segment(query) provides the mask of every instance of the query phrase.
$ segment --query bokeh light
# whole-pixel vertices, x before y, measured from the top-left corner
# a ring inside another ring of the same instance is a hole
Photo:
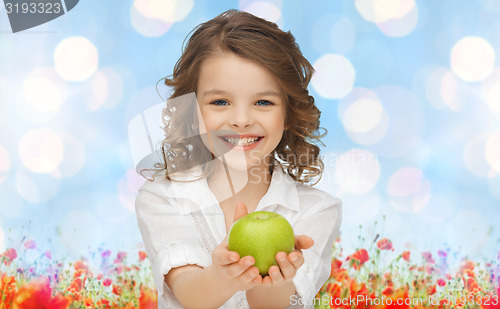
[[[2,184],[6,179],[11,166],[10,158],[9,154],[5,148],[0,144],[0,184]]]
[[[149,19],[155,19],[161,21],[166,24],[170,24],[181,21],[190,13],[194,5],[194,0],[176,0],[166,1],[144,0],[134,0],[133,6],[140,14]]]
[[[384,85],[373,89],[380,100],[388,117],[387,131],[378,142],[370,146],[370,150],[380,155],[389,156],[400,156],[411,149],[416,147],[421,139],[423,127],[423,113],[421,103],[416,99],[414,95],[407,90],[400,87],[389,85]]]
[[[409,13],[400,18],[396,18],[390,19],[386,21],[377,23],[377,27],[386,35],[392,37],[402,37],[407,35],[413,31],[416,27],[419,20],[418,8],[413,2],[413,7]],[[408,0],[406,1],[399,1],[404,5],[405,2],[407,4],[414,1],[412,0]],[[376,1],[380,3],[385,1]],[[406,7],[405,9],[400,11],[406,11]]]
[[[314,63],[315,73],[311,81],[314,88],[320,96],[330,99],[338,99],[343,97],[349,93],[352,90],[355,78],[355,70],[350,61],[343,56],[334,54],[325,54]]]
[[[500,173],[500,131],[497,131],[489,136],[486,141],[485,144],[485,154],[487,162],[488,162],[493,170]]]
[[[342,190],[348,193],[357,194],[364,194],[373,189],[379,180],[381,170],[378,160],[377,155],[368,151],[360,149],[352,149],[340,155],[337,159],[335,167],[335,179],[339,184]]]
[[[386,134],[389,122],[389,118],[376,93],[371,90],[363,88],[355,88],[351,93],[339,101],[338,108],[338,115],[342,122],[347,133],[351,139],[359,144],[366,145],[370,145],[376,143]]]
[[[451,51],[450,60],[451,68],[455,74],[463,80],[471,82],[484,80],[491,74],[494,68],[495,60],[495,51],[488,41],[479,37],[468,36],[461,39],[454,45]]]
[[[77,36],[73,37],[69,37],[61,41],[56,48],[54,52],[54,64],[56,70],[60,76],[69,81],[84,81],[94,74],[98,67],[99,58],[97,49],[93,43],[85,37]]]
[[[37,173],[50,173],[55,170],[62,161],[64,156],[64,147],[61,138],[53,131],[47,128],[38,128],[30,131],[23,136],[19,144],[19,154],[21,161],[26,168],[32,172]]]
[[[275,23],[280,27],[282,27],[284,22],[281,14],[281,10],[277,6],[272,3],[263,1],[256,1],[251,3],[243,8],[240,8],[244,11],[255,15]]]
[[[419,83],[423,82],[423,90],[426,98],[435,109],[443,109],[447,108],[454,111],[461,111],[465,103],[465,99],[463,93],[464,82],[460,79],[450,70],[444,67],[433,67],[431,68],[427,68],[414,77],[422,79],[414,83]]]
[[[52,81],[48,77],[27,76],[23,85],[23,95],[29,106],[36,111],[41,112],[50,112],[57,111],[62,104],[64,97],[63,91]]]
[[[403,167],[392,174],[389,179],[387,187],[387,192],[390,197],[389,201],[392,207],[397,210],[402,212],[411,213],[419,212],[421,210],[426,206],[429,201],[431,194],[431,185],[428,179],[424,177],[423,173],[420,169],[412,167]]]
[[[116,107],[123,98],[124,88],[124,75],[111,67],[104,67],[97,71],[92,78],[89,79],[88,84],[88,97],[86,100],[86,105],[90,111],[95,111],[102,108],[110,110]]]
[[[465,144],[463,154],[464,164],[468,171],[472,173],[476,177],[484,178],[491,177],[491,167],[487,160],[485,151],[486,145],[486,141],[489,136],[487,133],[482,133],[475,136],[471,139]]]
[[[486,103],[491,112],[496,118],[500,120],[500,67],[496,67],[492,73],[482,84],[481,94],[483,99]]]
[[[386,0],[382,1],[374,0],[355,0],[355,6],[358,11],[364,19],[371,22],[380,23],[388,21],[392,19],[399,19],[407,15],[415,6],[414,0]]]
[[[3,36],[0,60],[0,228],[6,247],[18,246],[15,242],[29,235],[41,246],[62,254],[73,253],[79,257],[88,255],[89,247],[123,247],[125,241],[142,241],[135,222],[134,203],[137,189],[145,180],[134,172],[135,164],[151,153],[147,130],[154,142],[162,138],[161,108],[165,105],[155,89],[155,82],[171,73],[181,53],[184,39],[195,26],[231,8],[238,8],[277,23],[284,31],[291,31],[303,54],[317,69],[308,88],[321,112],[321,126],[329,129],[320,152],[325,164],[322,179],[316,186],[343,201],[342,241],[358,246],[359,226],[363,225],[362,237],[370,238],[377,233],[394,240],[394,246],[411,241],[414,250],[439,247],[444,240],[456,247],[465,246],[469,252],[489,253],[499,236],[496,228],[489,237],[484,228],[497,224],[500,196],[500,69],[498,58],[500,47],[499,0],[464,1],[459,6],[452,2],[403,0],[374,0],[299,2],[276,0],[239,0],[234,2],[134,0],[109,14],[110,4],[104,1],[92,6],[79,5],[78,10],[26,32]],[[165,99],[173,90],[159,81],[159,91]],[[9,27],[6,14],[0,24]],[[486,246],[478,244],[490,239]]]
[[[162,20],[154,18],[150,18],[142,14],[138,9],[135,4],[137,1],[131,6],[130,14],[131,22],[133,27],[137,32],[146,37],[158,37],[164,35],[172,25],[173,23],[166,22]],[[141,3],[149,3],[149,1],[141,1]]]
[[[38,124],[43,124],[53,120],[57,114],[67,97],[68,89],[65,80],[62,79],[53,67],[37,67],[28,74],[22,85],[21,92],[17,99],[17,107],[18,111],[25,120],[31,123]]]

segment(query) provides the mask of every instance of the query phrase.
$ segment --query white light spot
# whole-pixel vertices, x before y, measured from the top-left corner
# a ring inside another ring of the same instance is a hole
[[[493,72],[495,61],[495,52],[489,42],[482,38],[478,37],[465,37],[455,44],[452,49],[450,58],[451,68],[456,75],[465,81],[481,81],[487,78]]]
[[[5,148],[0,144],[0,184],[2,184],[6,179],[11,166],[10,158],[9,154]]]
[[[63,96],[60,89],[49,79],[41,77],[28,77],[23,84],[23,94],[25,99],[30,107],[37,111],[48,112],[57,111],[62,104]]]
[[[154,19],[164,22],[162,23],[170,24],[184,20],[191,11],[194,5],[194,0],[171,0],[167,1],[147,0],[134,0],[133,6],[140,14],[149,19]]]
[[[481,90],[482,97],[491,111],[493,115],[497,117],[500,121],[500,67],[497,67],[489,77],[483,82]]]
[[[56,71],[65,79],[71,81],[83,81],[89,78],[93,74],[94,74],[98,67],[98,52],[93,43],[86,38],[82,37],[69,37],[59,43],[54,52],[54,60]]]
[[[17,97],[16,106],[21,116],[29,122],[39,124],[46,123],[52,120],[56,115],[67,96],[67,86],[66,82],[56,71],[53,67],[38,67],[31,71],[27,76],[22,85],[21,92],[22,95]]]
[[[283,25],[283,20],[282,16],[281,11],[277,6],[271,3],[262,1],[255,1],[250,4],[243,9],[243,11],[247,12],[259,17],[275,23],[280,27],[284,26]]]
[[[486,160],[485,147],[488,136],[487,134],[481,134],[476,136],[470,140],[465,144],[463,157],[465,166],[474,176],[484,178],[490,177],[491,173],[491,167]]]
[[[385,22],[391,19],[398,19],[403,17],[409,13],[415,6],[414,0],[355,0],[355,6],[358,11],[365,20],[369,21],[379,23]]]
[[[500,173],[500,131],[497,131],[488,137],[485,144],[485,150],[486,160],[495,171]]]
[[[133,6],[131,8],[131,19],[132,25],[137,32],[144,36],[149,37],[156,37],[161,36],[166,33],[173,23],[168,23],[162,20],[148,17],[140,12],[135,5],[138,1],[135,1]],[[140,1],[143,2],[150,2],[148,1]]]
[[[353,149],[339,156],[337,163],[336,161],[335,175],[336,180],[344,191],[355,194],[363,194],[368,192],[376,186],[380,176],[380,166],[376,155],[367,151],[359,149]]]
[[[50,173],[56,169],[61,162],[64,156],[64,148],[60,137],[49,129],[45,128],[31,130],[25,135],[22,138],[19,144],[19,153],[21,161],[26,168],[32,172],[37,173]]]
[[[326,54],[320,58],[314,63],[315,73],[312,78],[311,83],[320,96],[330,99],[338,99],[347,95],[353,88],[355,77],[355,72],[354,68],[349,60],[343,56],[334,54]]]
[[[419,17],[418,10],[417,6],[414,6],[410,12],[406,15],[400,18],[390,19],[384,22],[377,23],[377,27],[386,35],[392,37],[402,37],[407,35],[413,31],[417,27]]]
[[[389,120],[388,116],[383,107],[377,94],[371,90],[363,88],[354,88],[348,95],[339,101],[338,108],[338,114],[343,123],[347,133],[352,140],[363,145],[371,145],[379,141],[386,134]]]
[[[369,131],[376,127],[380,122],[384,112],[382,106],[378,100],[364,99],[359,100],[355,101],[350,105],[348,106],[346,111],[342,119],[345,128],[350,131],[358,133],[364,133]]]

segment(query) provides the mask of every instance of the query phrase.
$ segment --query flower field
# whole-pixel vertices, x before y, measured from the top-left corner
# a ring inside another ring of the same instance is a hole
[[[378,234],[374,241],[366,248],[358,249],[348,255],[344,255],[338,238],[333,254],[331,268],[331,276],[316,296],[315,303],[315,308],[375,308],[379,309],[388,308],[438,308],[442,309],[463,308],[500,309],[500,250],[496,260],[478,262],[462,257],[449,249],[439,250],[435,252],[422,252],[418,253],[406,250],[398,254],[394,252],[392,241],[386,238],[378,239]]]
[[[392,242],[386,238],[377,238],[373,242],[345,255],[339,238],[334,246],[331,267],[331,275],[314,300],[315,308],[465,308],[500,309],[500,251],[496,261],[473,261],[459,256],[449,249],[418,253],[407,250],[400,253],[395,252]],[[113,253],[108,250],[100,250],[92,254],[91,258],[74,261],[53,261],[50,251],[42,252],[33,240],[26,240],[18,249],[10,248],[1,254],[0,277],[0,309],[9,308],[54,308],[157,308],[157,298],[146,253],[140,250],[134,253],[119,252]],[[29,255],[39,256],[29,263],[24,257]]]
[[[152,308],[157,308],[157,296],[152,279],[151,272],[145,251],[137,251],[134,256],[125,252],[118,252],[114,255],[108,250],[102,250],[92,254],[91,261],[99,261],[94,265],[85,259],[69,262],[52,261],[51,251],[39,252],[34,241],[26,240],[20,249],[9,248],[1,255],[0,276],[0,309],[13,308],[28,309],[99,308],[137,308],[141,309]],[[32,255],[37,252],[40,256],[33,262],[23,261],[23,255]]]

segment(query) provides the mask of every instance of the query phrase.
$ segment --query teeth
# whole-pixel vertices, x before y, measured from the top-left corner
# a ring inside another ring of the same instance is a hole
[[[222,138],[227,142],[232,144],[236,146],[247,146],[254,143],[259,140],[259,137],[240,138],[224,137]]]

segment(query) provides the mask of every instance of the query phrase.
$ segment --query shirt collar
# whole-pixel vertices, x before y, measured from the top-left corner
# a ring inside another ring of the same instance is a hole
[[[256,211],[260,210],[268,206],[274,205],[279,204],[277,205],[283,206],[291,210],[295,211],[299,211],[299,199],[298,192],[296,186],[296,182],[287,174],[283,172],[281,168],[277,166],[274,170],[269,188],[268,190],[259,203],[256,209]]]
[[[170,182],[170,185],[165,194],[169,197],[177,199],[185,199],[190,201],[190,203],[183,203],[180,212],[186,214],[216,205],[219,203],[213,193],[210,189],[206,178],[199,178],[199,174],[195,172],[191,174],[176,177],[175,180]],[[294,211],[299,211],[299,198],[295,181],[279,167],[275,167],[268,190],[259,202],[256,211],[261,210],[269,206],[278,205],[282,206]]]

